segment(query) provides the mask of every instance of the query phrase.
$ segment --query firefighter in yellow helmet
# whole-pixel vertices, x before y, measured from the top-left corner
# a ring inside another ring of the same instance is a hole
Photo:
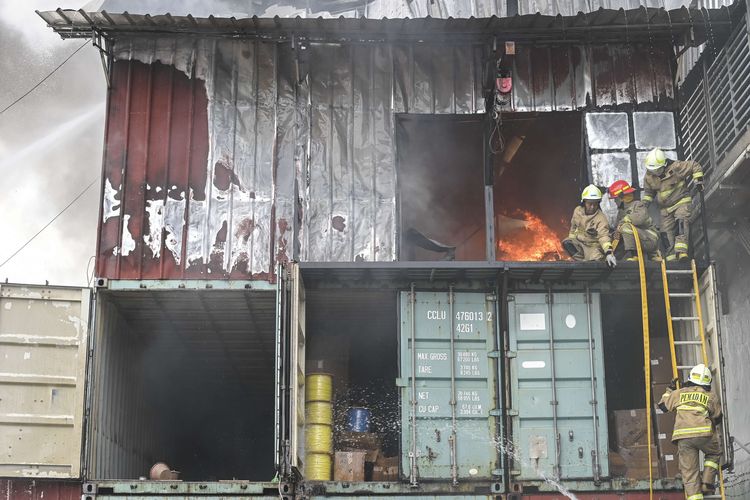
[[[561,244],[574,260],[583,261],[600,261],[605,260],[610,267],[615,267],[617,262],[613,254],[612,245],[608,220],[600,208],[602,193],[600,189],[594,185],[589,185],[582,191],[581,204],[575,208],[571,221],[569,236]]]
[[[701,165],[693,160],[677,161],[669,160],[661,149],[655,148],[647,154],[645,164],[647,172],[644,178],[644,194],[642,198],[644,202],[649,203],[655,199],[661,211],[661,231],[665,233],[668,241],[667,260],[688,258],[689,226],[692,200],[688,187],[690,180],[694,182],[699,190],[703,190],[703,173]]]
[[[637,230],[642,249],[648,258],[658,261],[658,232],[648,213],[648,207],[644,202],[635,199],[635,188],[631,187],[626,180],[617,180],[608,187],[609,197],[614,200],[618,207],[617,221],[615,228],[614,239],[621,239],[625,253],[624,258],[629,261],[637,261],[637,253],[633,231]]]
[[[663,412],[676,411],[672,441],[677,443],[679,466],[687,500],[702,500],[704,494],[713,494],[715,490],[715,481],[720,465],[722,449],[715,427],[721,418],[721,408],[715,395],[711,391],[712,373],[704,364],[699,364],[691,369],[689,378],[681,388],[676,389],[676,378],[669,386],[658,405]],[[700,452],[704,453],[703,472],[701,477],[699,457]]]

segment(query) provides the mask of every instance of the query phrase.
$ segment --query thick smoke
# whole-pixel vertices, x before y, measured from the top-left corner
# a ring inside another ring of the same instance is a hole
[[[74,56],[55,74],[32,93],[0,116],[0,177],[4,189],[0,202],[0,262],[4,260],[71,201],[85,186],[100,174],[106,83],[96,49],[87,46]],[[5,0],[0,6],[0,46],[4,49],[0,63],[0,109],[4,108],[41,80],[81,44],[81,40],[63,41],[35,14],[34,10],[50,10],[59,7],[58,1]],[[94,252],[99,191],[98,182],[81,199],[10,262],[0,269],[0,278],[16,282],[67,284],[85,284],[87,262]],[[79,9],[84,2],[74,1],[63,6]]]

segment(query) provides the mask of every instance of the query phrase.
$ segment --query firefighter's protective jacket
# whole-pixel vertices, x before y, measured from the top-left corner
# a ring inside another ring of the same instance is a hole
[[[701,164],[692,160],[685,161],[675,161],[668,165],[662,176],[647,172],[644,178],[644,194],[641,201],[650,202],[656,199],[658,206],[668,212],[672,212],[681,205],[691,202],[688,186],[688,179],[701,180],[703,176]]]
[[[611,250],[612,246],[609,229],[609,224],[607,218],[599,208],[593,215],[586,215],[583,205],[575,208],[572,218],[568,239],[576,240],[587,246],[595,246],[599,245],[605,253]]]
[[[631,224],[636,227],[642,230],[653,232],[653,237],[659,237],[656,228],[648,212],[648,208],[647,204],[639,200],[635,200],[628,203],[624,203],[618,210],[618,215],[616,229],[622,233],[632,233],[630,226]]]
[[[676,411],[676,418],[672,438],[673,442],[686,438],[711,436],[714,432],[714,426],[713,422],[721,416],[721,408],[715,396],[708,390],[702,386],[692,385],[675,390],[667,389],[661,399],[659,406],[668,411]]]

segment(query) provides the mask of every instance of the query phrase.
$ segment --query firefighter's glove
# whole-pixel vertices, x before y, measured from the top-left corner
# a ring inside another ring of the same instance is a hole
[[[673,378],[669,384],[668,383],[668,388],[673,391],[677,389],[677,386],[678,378]]]
[[[702,179],[701,177],[701,179],[697,179],[694,181],[696,188],[698,192],[702,192],[704,189],[704,183]]]
[[[617,259],[616,258],[612,252],[608,252],[606,255],[605,259],[607,264],[610,268],[612,268],[616,267],[617,263]]]

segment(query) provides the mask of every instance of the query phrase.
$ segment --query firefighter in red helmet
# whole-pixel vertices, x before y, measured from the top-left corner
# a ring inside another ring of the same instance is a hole
[[[626,180],[617,180],[608,187],[609,196],[617,203],[618,209],[617,222],[615,226],[615,239],[619,238],[622,243],[625,252],[624,259],[632,261],[637,259],[637,253],[633,232],[637,231],[644,254],[651,260],[659,260],[658,243],[658,232],[648,212],[648,205],[642,201],[635,199],[635,190]]]

